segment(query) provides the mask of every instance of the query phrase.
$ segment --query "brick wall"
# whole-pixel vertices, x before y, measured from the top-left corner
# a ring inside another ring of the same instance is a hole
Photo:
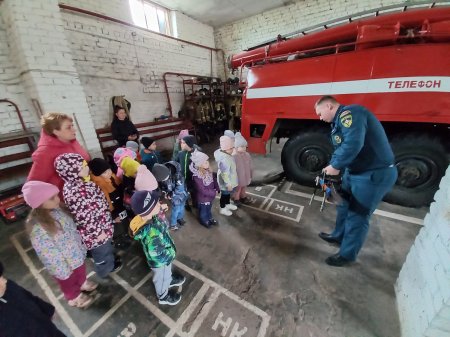
[[[130,8],[128,0],[110,0],[106,1],[86,0],[65,0],[63,1],[59,1],[60,4],[64,4],[69,6],[81,8],[87,10],[115,18],[127,22],[132,22]]]
[[[215,48],[214,33],[213,27],[207,25],[199,22],[187,16],[180,12],[176,11],[174,12],[177,28],[177,37],[181,39]]]
[[[15,61],[29,99],[38,99],[43,112],[54,111],[64,112],[74,116],[79,127],[80,140],[87,150],[93,153],[98,153],[100,149],[86,101],[85,94],[72,59],[72,55],[65,35],[57,0],[22,1],[8,0],[2,3],[2,16],[7,28],[7,36],[11,51],[11,58]]]
[[[314,1],[306,0],[298,1],[290,5],[267,11],[261,14],[257,15],[223,26],[215,31],[216,46],[226,51],[227,54],[233,54],[266,41],[276,39],[278,34],[286,34],[334,19],[355,13],[390,5],[403,3],[406,1],[398,0],[318,0]]]
[[[156,117],[168,113],[166,96],[162,79],[164,72],[177,72],[211,76],[211,54],[209,50],[174,40],[143,30],[67,11],[62,11],[65,32],[69,42],[75,66],[85,92],[90,111],[96,128],[108,126],[112,119],[110,100],[112,96],[123,95],[132,103],[131,114],[132,120],[138,123],[152,120]],[[214,47],[213,28],[200,23],[176,11],[178,38]],[[170,77],[169,89],[173,111],[176,116],[184,99],[180,78]],[[106,2],[74,0],[66,3],[72,6],[98,12],[113,17],[115,12],[109,12],[110,4]],[[121,11],[126,12],[115,17],[130,23],[128,1],[112,1],[112,8],[120,8],[119,4],[125,4]],[[216,75],[217,63],[222,60],[213,52],[213,60],[212,75]],[[99,9],[100,3],[105,7]]]
[[[6,27],[3,20],[0,15],[0,99],[7,99],[14,102],[18,105],[27,128],[38,127],[37,118],[32,108],[31,103],[28,99],[18,69],[13,61],[13,57],[7,37]],[[5,103],[0,103],[0,133],[3,134],[22,130],[22,127],[15,109],[12,105]]]
[[[430,211],[424,219],[424,226],[419,233],[412,247],[400,272],[396,285],[396,294],[403,337],[439,337],[450,336],[450,166],[440,184],[440,188],[435,197],[436,201],[431,204]]]
[[[23,119],[27,128],[31,130],[38,130],[38,118],[28,98],[18,69],[13,61],[14,57],[11,53],[10,43],[8,41],[6,27],[1,15],[0,18],[0,99],[6,99],[11,101],[18,105]],[[14,133],[22,131],[22,126],[15,108],[12,104],[4,102],[0,102],[0,134],[4,137],[10,133]],[[23,183],[25,178],[23,173],[14,174],[10,173],[7,179],[0,179],[0,191]],[[0,157],[22,152],[29,148],[25,145],[19,145],[0,149]],[[24,159],[15,162],[15,164],[20,164],[31,160],[29,159]],[[0,169],[5,168],[12,165],[6,164],[0,164]]]

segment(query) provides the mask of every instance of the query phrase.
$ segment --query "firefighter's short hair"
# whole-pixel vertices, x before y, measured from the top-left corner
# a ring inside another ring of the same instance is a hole
[[[316,107],[324,103],[327,103],[338,104],[338,102],[333,96],[329,95],[324,95],[326,96],[323,96],[317,101],[315,105]]]

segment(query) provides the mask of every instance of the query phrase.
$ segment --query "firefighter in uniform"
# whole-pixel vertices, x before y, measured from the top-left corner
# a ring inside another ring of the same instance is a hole
[[[331,123],[331,139],[335,148],[328,166],[322,170],[328,175],[338,175],[340,171],[344,171],[342,179],[342,192],[343,200],[337,207],[337,217],[334,231],[330,234],[322,232],[318,235],[325,241],[340,245],[340,249],[338,253],[329,257],[325,261],[329,266],[343,266],[355,260],[367,236],[370,217],[385,194],[391,190],[397,178],[397,170],[394,164],[394,155],[382,125],[372,113],[362,106],[356,105],[343,106],[338,103],[333,96],[323,96],[315,105],[316,114],[325,122]]]

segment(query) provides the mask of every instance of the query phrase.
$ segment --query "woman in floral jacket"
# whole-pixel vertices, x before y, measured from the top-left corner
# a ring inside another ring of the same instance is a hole
[[[86,270],[85,266],[86,250],[77,231],[76,226],[68,210],[63,207],[58,196],[59,189],[54,185],[38,181],[29,181],[23,187],[23,192],[26,202],[33,208],[27,220],[27,228],[29,232],[32,245],[40,260],[44,265],[49,273],[55,278],[70,306],[84,308],[92,302],[92,298],[81,291],[92,291],[97,288],[97,284],[86,279]]]

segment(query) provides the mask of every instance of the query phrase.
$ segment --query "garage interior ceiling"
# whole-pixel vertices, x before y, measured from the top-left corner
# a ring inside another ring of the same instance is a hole
[[[232,22],[261,13],[268,10],[295,3],[297,1],[269,0],[189,0],[157,0],[152,2],[154,2],[170,9],[179,11],[201,22],[217,28]]]

